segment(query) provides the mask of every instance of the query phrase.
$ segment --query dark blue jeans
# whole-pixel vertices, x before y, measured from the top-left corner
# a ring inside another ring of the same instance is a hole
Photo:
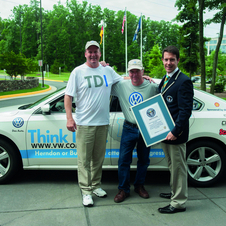
[[[123,129],[120,147],[120,151],[118,163],[118,172],[119,184],[118,189],[121,189],[128,193],[130,192],[130,165],[132,161],[132,153],[137,143],[137,158],[138,156],[137,166],[136,179],[135,177],[134,185],[135,187],[139,185],[144,185],[147,169],[149,165],[150,161],[149,157],[150,151],[150,147],[147,148],[144,142],[141,134],[138,128],[132,126],[125,123],[124,122]]]

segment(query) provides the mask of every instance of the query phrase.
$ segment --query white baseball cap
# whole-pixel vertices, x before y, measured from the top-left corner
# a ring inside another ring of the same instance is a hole
[[[128,71],[132,70],[133,69],[137,69],[142,70],[143,69],[143,65],[141,61],[142,60],[136,59],[132,59],[134,60],[130,60],[128,63]]]
[[[95,41],[91,40],[93,41],[88,41],[85,46],[85,50],[89,48],[89,47],[93,45],[99,48],[100,48],[99,44]]]

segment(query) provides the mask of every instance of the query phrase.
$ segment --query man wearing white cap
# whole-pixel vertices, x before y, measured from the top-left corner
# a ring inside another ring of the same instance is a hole
[[[147,169],[151,160],[149,158],[150,148],[146,147],[133,115],[130,109],[130,107],[135,105],[159,93],[157,84],[151,83],[143,78],[144,69],[141,61],[137,59],[133,60],[129,61],[128,66],[129,75],[132,80],[124,80],[114,84],[112,90],[112,94],[118,97],[123,114],[124,114],[125,120],[123,127],[122,135],[121,139],[119,159],[118,164],[118,175],[119,181],[118,192],[114,199],[115,202],[118,203],[124,201],[126,197],[130,196],[130,165],[132,161],[132,152],[136,146],[138,159],[137,164],[137,168],[136,177],[134,183],[135,192],[139,194],[143,198],[149,198],[149,193],[145,190],[144,185]]]
[[[102,165],[104,160],[106,148],[106,143],[109,121],[109,102],[112,84],[122,80],[123,78],[116,73],[111,67],[102,67],[99,62],[101,55],[99,44],[95,41],[87,41],[85,48],[85,54],[86,62],[83,64],[77,67],[72,71],[66,88],[64,101],[67,119],[67,127],[69,131],[74,132],[77,130],[76,137],[78,160],[78,180],[83,196],[83,205],[87,207],[93,206],[92,192],[99,197],[106,197],[107,193],[102,189],[100,188],[102,173]],[[76,108],[75,121],[72,116],[72,98],[75,97]]]

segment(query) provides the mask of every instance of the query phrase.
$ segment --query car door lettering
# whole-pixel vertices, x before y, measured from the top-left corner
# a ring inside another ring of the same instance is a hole
[[[58,135],[57,133],[53,134],[50,133],[50,130],[46,130],[45,133],[41,132],[41,130],[39,129],[35,130],[28,130],[28,134],[30,135],[30,139],[32,144],[36,142],[35,141],[38,143],[68,143],[67,136],[68,138],[68,134],[63,134],[63,130],[61,129],[59,129]],[[72,133],[72,140],[75,144],[76,142],[76,137],[75,133],[76,132]]]

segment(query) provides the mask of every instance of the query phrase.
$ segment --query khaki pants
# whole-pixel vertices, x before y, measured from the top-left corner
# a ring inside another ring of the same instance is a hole
[[[170,183],[172,195],[171,200],[171,205],[176,208],[185,208],[185,204],[187,200],[188,196],[187,175],[186,153],[186,143],[175,145],[161,143],[168,164],[171,175],[170,179]]]
[[[104,160],[106,149],[106,142],[108,129],[108,125],[100,126],[81,126],[77,125],[76,140],[77,144],[78,162],[78,182],[83,194],[92,194],[93,190],[100,187],[101,180],[102,174],[102,165]]]

